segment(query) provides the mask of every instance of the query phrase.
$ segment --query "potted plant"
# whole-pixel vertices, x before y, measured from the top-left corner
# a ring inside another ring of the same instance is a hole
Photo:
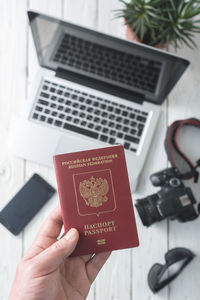
[[[196,45],[193,39],[195,33],[200,32],[200,26],[199,24],[200,20],[195,18],[194,17],[200,14],[200,0],[132,0],[128,3],[122,0],[119,0],[124,4],[124,8],[118,11],[117,17],[124,17],[126,28],[126,34],[127,38],[144,43],[151,46],[157,46],[164,47],[166,44],[174,46],[174,48],[178,48],[184,44],[191,48],[196,47]]]

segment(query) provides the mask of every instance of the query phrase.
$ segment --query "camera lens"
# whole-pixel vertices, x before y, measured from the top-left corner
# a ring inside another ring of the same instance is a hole
[[[169,181],[169,183],[172,187],[176,187],[180,186],[181,183],[179,179],[175,177],[173,179],[172,177]]]
[[[136,207],[143,224],[144,225],[148,227],[149,226],[154,223],[154,222],[159,221],[164,218],[159,214],[159,212],[157,208],[157,204],[158,198],[157,194],[153,194],[153,195],[147,197],[147,198],[136,200],[136,204],[135,205]]]

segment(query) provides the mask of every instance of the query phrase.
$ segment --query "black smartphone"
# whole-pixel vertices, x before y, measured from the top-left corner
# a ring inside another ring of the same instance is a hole
[[[40,176],[38,174],[34,174],[24,185],[10,201],[2,210],[0,213],[0,222],[10,231],[15,235],[19,234],[22,230],[27,224],[35,215],[40,209],[52,196],[55,192],[55,189],[49,184]]]

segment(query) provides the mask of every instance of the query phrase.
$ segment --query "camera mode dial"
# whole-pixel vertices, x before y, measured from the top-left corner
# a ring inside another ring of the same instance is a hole
[[[178,178],[174,177],[175,178],[171,178],[169,181],[170,186],[175,187],[177,187],[181,185],[181,182]]]

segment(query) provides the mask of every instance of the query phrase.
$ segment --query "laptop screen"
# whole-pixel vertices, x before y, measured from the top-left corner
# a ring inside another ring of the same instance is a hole
[[[30,11],[28,13],[34,41],[40,65],[43,67],[56,71],[58,68],[64,70],[79,74],[79,76],[87,76],[107,85],[111,85],[128,91],[133,94],[133,98],[137,96],[145,100],[158,104],[162,103],[189,64],[187,60],[176,56],[164,51],[160,51],[154,48],[131,42],[111,36],[89,29],[85,28],[44,15]]]

